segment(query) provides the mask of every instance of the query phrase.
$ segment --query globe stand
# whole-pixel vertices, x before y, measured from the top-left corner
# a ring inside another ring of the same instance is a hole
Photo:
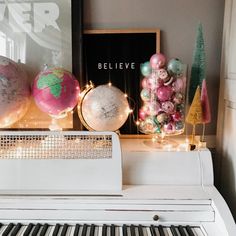
[[[58,123],[58,119],[54,118],[52,118],[51,123],[49,126],[49,130],[52,131],[62,131],[62,129]]]
[[[154,149],[165,150],[170,151],[176,149],[178,147],[178,143],[173,140],[167,138],[166,134],[164,133],[162,133],[159,135],[154,134],[151,139],[147,140],[144,140],[144,143],[145,145]]]

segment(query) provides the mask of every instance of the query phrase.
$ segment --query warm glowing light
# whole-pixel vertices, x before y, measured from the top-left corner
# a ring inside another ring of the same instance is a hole
[[[129,109],[129,113],[133,113],[133,110],[131,109]]]
[[[112,86],[112,83],[110,82],[109,81],[108,86]]]
[[[138,127],[140,125],[140,121],[136,120],[138,121],[135,122]]]
[[[127,98],[129,96],[127,94],[123,94],[125,95],[123,96]]]

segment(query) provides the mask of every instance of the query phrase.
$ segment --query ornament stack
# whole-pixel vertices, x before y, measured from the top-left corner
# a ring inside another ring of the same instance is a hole
[[[139,111],[139,121],[138,121],[140,132],[147,134],[159,134],[170,135],[181,134],[184,130],[184,118],[185,100],[186,78],[183,74],[183,63],[178,59],[171,59],[168,63],[164,54],[158,53],[152,56],[149,62],[146,62],[141,65],[141,72],[144,77],[141,84],[142,88],[140,95],[143,103]]]

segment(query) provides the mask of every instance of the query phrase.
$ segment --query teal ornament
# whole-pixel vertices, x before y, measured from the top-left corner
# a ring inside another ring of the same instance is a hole
[[[144,77],[145,75],[145,77],[150,75],[152,71],[149,60],[148,62],[142,63],[140,67],[141,72]]]
[[[176,59],[171,59],[168,63],[167,68],[167,72],[168,70],[169,74],[179,77],[183,74],[183,64],[179,59],[175,58]]]
[[[150,90],[146,89],[142,89],[140,95],[141,99],[145,102],[146,102],[150,101],[151,97],[151,95]]]
[[[148,117],[147,119],[141,122],[139,127],[141,132],[144,133],[149,134],[154,133],[157,128],[157,126],[155,122],[152,117]]]
[[[182,130],[184,127],[184,123],[181,121],[179,121],[175,123],[175,129],[178,130]]]

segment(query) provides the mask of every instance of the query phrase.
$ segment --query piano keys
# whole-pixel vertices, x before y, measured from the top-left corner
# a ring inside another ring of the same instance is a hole
[[[0,235],[3,236],[126,236],[124,235],[131,236],[204,236],[206,235],[203,231],[199,226],[179,225],[160,225],[156,226],[152,225],[136,225],[132,224],[130,225],[122,224],[124,225],[106,224],[99,225],[97,224],[68,224],[66,223],[62,224],[34,223],[36,224],[30,223],[28,225],[19,223],[11,223],[7,224],[2,224],[0,230]]]
[[[160,236],[236,236],[236,229],[234,220],[225,201],[213,184],[213,171],[211,153],[206,149],[191,151],[179,149],[175,151],[158,150],[149,145],[146,139],[121,139],[113,132],[73,132],[69,131],[57,132],[25,132],[0,132],[0,236]]]

